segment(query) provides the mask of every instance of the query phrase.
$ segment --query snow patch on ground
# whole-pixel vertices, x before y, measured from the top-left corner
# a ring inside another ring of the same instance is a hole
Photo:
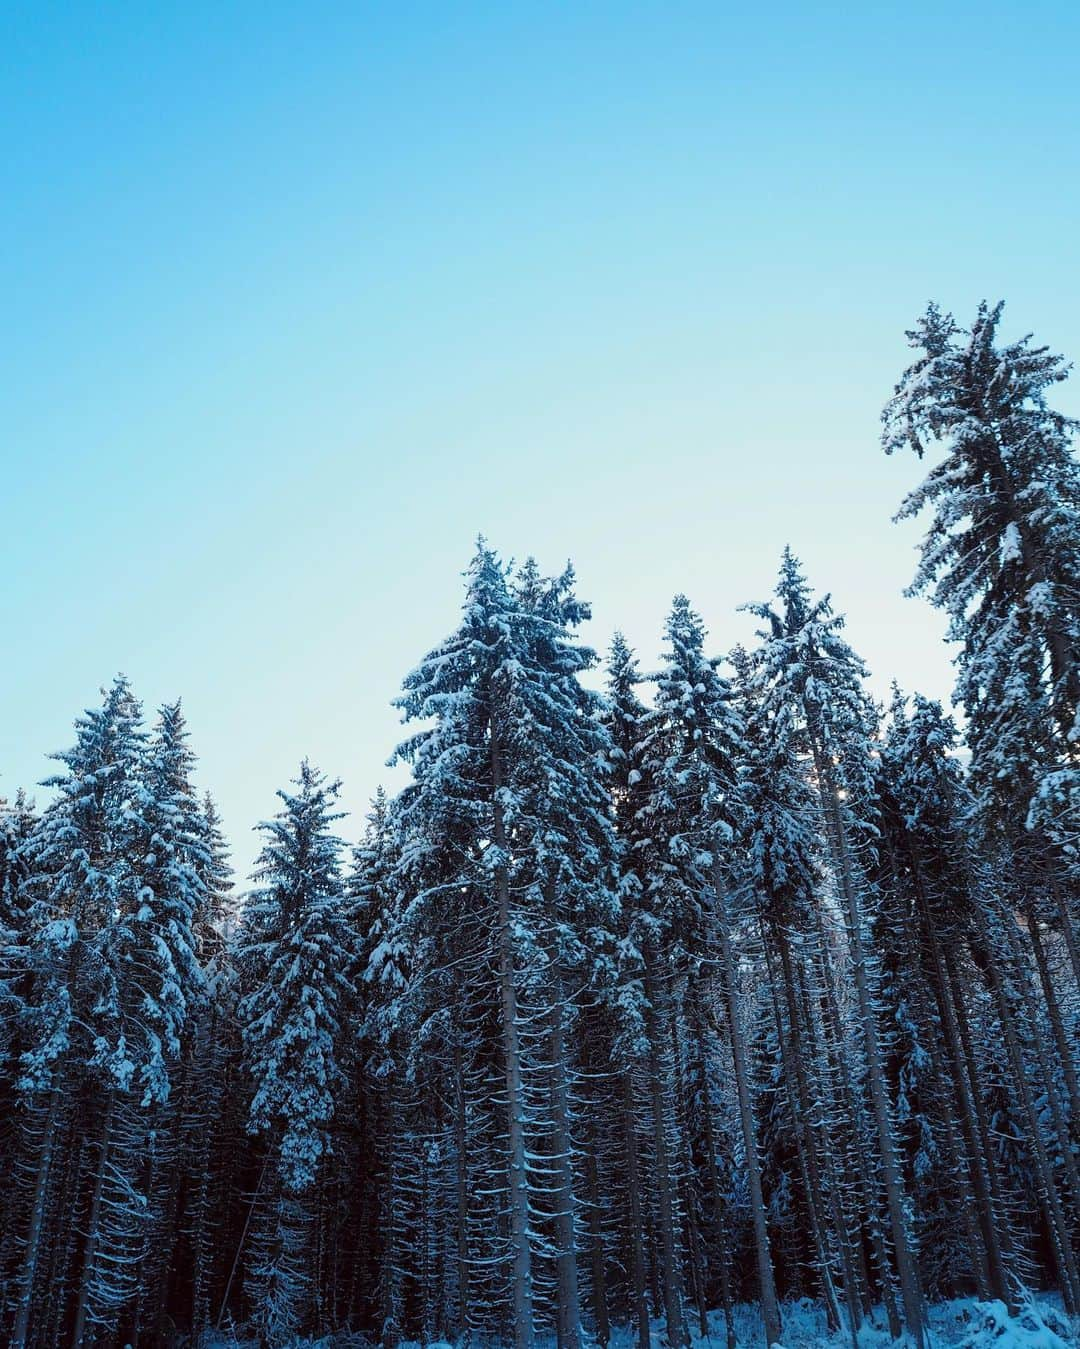
[[[1080,1324],[1067,1318],[1056,1295],[1037,1295],[1027,1302],[1013,1318],[1002,1303],[960,1298],[933,1305],[930,1310],[931,1339],[927,1349],[1080,1349]],[[846,1330],[829,1332],[823,1307],[807,1299],[782,1306],[783,1334],[778,1349],[853,1349],[851,1333]],[[733,1309],[732,1325],[736,1349],[765,1349],[760,1312],[756,1305],[742,1304]],[[724,1315],[718,1310],[708,1314],[708,1334],[703,1336],[696,1316],[690,1328],[694,1349],[729,1349]],[[280,1349],[379,1349],[378,1342],[351,1333],[312,1340],[302,1339]],[[859,1330],[858,1349],[893,1349],[895,1342],[891,1338],[881,1310]],[[220,1334],[203,1342],[199,1349],[253,1349],[254,1341]],[[610,1349],[635,1349],[637,1337],[628,1326],[614,1329]],[[652,1349],[667,1349],[662,1320],[655,1323],[650,1337]],[[457,1349],[446,1342],[434,1341],[425,1346],[403,1341],[398,1349]],[[556,1349],[554,1337],[537,1338],[536,1349]],[[474,1349],[501,1349],[495,1344],[477,1341]]]

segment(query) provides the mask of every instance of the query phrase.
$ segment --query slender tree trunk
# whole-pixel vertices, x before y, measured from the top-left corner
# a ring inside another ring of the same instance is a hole
[[[35,1275],[44,1232],[44,1223],[58,1122],[63,1090],[62,1081],[51,1090],[43,1128],[41,1151],[39,1158],[24,1257],[18,1283],[17,1307],[12,1338],[12,1349],[22,1349],[26,1343],[33,1301]]]
[[[1011,955],[1016,981],[1031,1034],[1031,1043],[1037,1059],[1053,1121],[1065,1174],[1073,1196],[1073,1205],[1080,1205],[1080,1180],[1066,1121],[1052,1066],[1047,1056],[1042,1037],[1039,1033],[1037,1011],[1020,945],[1016,924],[1012,914],[1007,912],[1001,915],[1001,925],[1005,932]]]
[[[977,1107],[973,1097],[978,1085],[967,1082],[963,1052],[947,971],[942,954],[935,921],[916,848],[909,844],[906,849],[925,938],[930,954],[934,976],[929,980],[937,1008],[949,1065],[948,1082],[957,1106],[966,1162],[986,1261],[986,1272],[992,1296],[999,1299],[1014,1313],[1018,1308],[1004,1258],[999,1215],[1001,1201],[987,1132],[982,1149],[977,1144],[978,1128]]]
[[[1075,918],[1070,909],[1057,878],[1051,873],[1047,878],[1047,885],[1050,890],[1059,919],[1061,931],[1064,938],[1076,987],[1080,991],[1080,943],[1078,943]]]
[[[995,1161],[991,1127],[981,1088],[979,1064],[974,1048],[960,978],[953,955],[948,949],[939,947],[946,974],[943,991],[951,1022],[955,1025],[961,1059],[960,1081],[971,1104],[978,1154],[985,1163],[988,1186],[994,1207],[994,1218],[1004,1261],[1011,1248],[1009,1228],[1003,1215],[1007,1212],[1008,1200],[1001,1182]],[[1008,1285],[1013,1286],[1015,1279],[1010,1277]]]
[[[551,1014],[551,1045],[553,1126],[552,1139],[555,1155],[555,1229],[557,1248],[556,1260],[559,1310],[563,1328],[563,1349],[581,1349],[581,1317],[576,1248],[573,1149],[570,1126],[570,1099],[567,1062],[567,1047],[564,1021],[566,1012],[560,979],[556,979],[556,998]]]
[[[1038,975],[1066,1085],[1070,1116],[1073,1122],[1073,1132],[1080,1124],[1080,1089],[1078,1083],[1073,1051],[1066,1033],[1057,995],[1049,968],[1038,919],[1032,912],[1028,924]]]
[[[658,1212],[661,1243],[659,1268],[667,1323],[667,1336],[670,1349],[681,1349],[689,1343],[684,1317],[682,1279],[676,1240],[676,1211],[668,1135],[669,1107],[664,1095],[671,1087],[663,1081],[664,1068],[670,1066],[666,1030],[670,1023],[668,993],[657,976],[655,950],[645,954],[646,1032],[650,1044],[649,1083],[652,1107]]]
[[[82,1349],[90,1310],[91,1286],[97,1272],[97,1251],[100,1238],[101,1208],[106,1171],[109,1164],[112,1136],[112,1126],[115,1101],[114,1093],[110,1091],[107,1095],[99,1149],[99,1156],[89,1214],[72,1338],[73,1349]]]
[[[457,1336],[464,1344],[468,1340],[470,1310],[470,1276],[468,1226],[467,1124],[465,1079],[460,1041],[455,1036],[454,1049],[455,1099],[454,1103],[456,1230],[456,1251],[458,1294],[457,1321]]]
[[[735,1337],[732,1310],[732,1296],[730,1280],[730,1259],[726,1228],[726,1218],[721,1190],[712,1117],[712,1103],[703,1035],[698,1035],[699,1072],[703,1085],[703,1127],[709,1188],[712,1196],[717,1245],[717,1256],[722,1306],[725,1322],[726,1338],[728,1349],[735,1349]]]
[[[622,1074],[622,1102],[630,1225],[630,1258],[631,1294],[639,1349],[650,1349],[649,1313],[643,1240],[643,1222],[640,1167],[635,1119],[633,1084],[629,1067],[624,1067]]]
[[[704,1264],[693,1177],[692,1143],[690,1137],[690,1110],[687,1098],[686,1076],[681,1054],[677,1024],[673,1022],[671,1029],[674,1078],[678,1094],[678,1132],[683,1144],[682,1180],[683,1208],[686,1221],[687,1241],[694,1301],[698,1311],[699,1331],[702,1338],[708,1338],[707,1308],[705,1302]]]
[[[1028,1140],[1037,1179],[1037,1194],[1050,1237],[1066,1309],[1072,1315],[1080,1310],[1080,1278],[1072,1251],[1069,1231],[1058,1193],[1051,1162],[1042,1137],[1038,1115],[1016,1033],[1013,1011],[1005,994],[981,905],[977,895],[973,910],[976,915],[988,978],[1006,1048],[1014,1089],[1018,1095],[1028,1128]]]
[[[925,1345],[925,1320],[923,1299],[908,1225],[904,1190],[898,1161],[862,929],[862,919],[853,867],[839,802],[839,793],[825,756],[818,750],[815,737],[814,758],[845,912],[862,1031],[864,1040],[871,1102],[881,1159],[892,1241],[907,1327],[919,1349]]]
[[[835,1329],[841,1325],[822,1213],[824,1208],[816,1143],[812,1135],[810,1098],[788,936],[780,922],[775,927],[775,941],[779,948],[787,1023],[786,1027],[777,991],[778,983],[769,949],[769,934],[762,933],[787,1097],[795,1129],[797,1154],[818,1265],[818,1277],[825,1301],[829,1326]],[[854,1295],[851,1273],[847,1266],[847,1253],[841,1238],[842,1265],[849,1324],[854,1330],[862,1318]]]
[[[606,1349],[611,1337],[611,1328],[606,1286],[605,1257],[601,1218],[603,1199],[600,1190],[597,1161],[591,1148],[586,1158],[586,1169],[589,1194],[589,1234],[593,1313],[596,1325],[596,1336],[598,1343]]]
[[[827,953],[826,936],[821,913],[819,908],[816,912],[822,974],[820,991],[835,1070],[839,1077],[845,1112],[853,1133],[852,1151],[859,1191],[863,1197],[859,1207],[864,1214],[882,1287],[882,1296],[892,1337],[898,1339],[902,1330],[895,1298],[895,1292],[880,1214],[878,1187],[871,1176],[858,1136],[860,1113],[847,1055],[844,1035],[833,980],[832,966]],[[869,1291],[870,1281],[863,1254],[863,1281]],[[863,1245],[860,1239],[860,1253]]]
[[[740,1123],[745,1149],[763,1320],[767,1346],[779,1343],[781,1336],[781,1322],[775,1286],[763,1195],[750,1083],[741,1023],[727,908],[726,888],[719,861],[714,861],[712,874],[717,920],[715,926],[720,951],[721,967],[733,1057]]]
[[[380,1342],[384,1349],[396,1349],[401,1340],[401,1251],[399,1247],[399,1145],[395,1099],[394,1095],[395,1083],[381,1091],[383,1126],[383,1152],[388,1164],[384,1183],[382,1227],[383,1231],[381,1321]]]
[[[532,1349],[534,1339],[532,1273],[529,1228],[529,1205],[525,1126],[525,1102],[515,972],[509,877],[505,860],[495,866],[500,1007],[507,1111],[510,1241],[512,1264],[512,1312],[515,1349]],[[493,843],[504,859],[508,850],[502,803],[503,771],[495,717],[491,721],[491,758],[493,801]]]

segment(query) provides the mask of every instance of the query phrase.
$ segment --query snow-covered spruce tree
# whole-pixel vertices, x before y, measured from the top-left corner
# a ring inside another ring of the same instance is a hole
[[[986,1194],[978,1204],[991,1210],[981,1220],[998,1234],[1000,1253],[987,1241],[987,1260],[1003,1262],[1012,1293],[1017,1294],[1020,1274],[1015,1227],[1007,1218],[1017,1207],[995,1162],[1001,1138],[1012,1134],[1031,1159],[1023,1179],[1024,1201],[1018,1212],[1040,1214],[1066,1304],[1076,1297],[1076,1268],[1067,1216],[1072,1208],[1055,1174],[1055,1154],[1066,1174],[1069,1155],[1068,1133],[1057,1108],[1052,1068],[1043,1049],[1045,1025],[1027,991],[1028,972],[1009,936],[1016,924],[1009,902],[1011,885],[1000,854],[983,855],[987,835],[971,828],[976,812],[968,783],[952,754],[956,732],[937,704],[916,697],[910,715],[897,714],[883,759],[886,803],[891,792],[904,816],[899,840],[916,892],[945,1036],[953,1061],[952,1077],[962,1115],[974,1137],[968,1147],[983,1159]],[[1023,1121],[1019,1130],[992,1121],[991,1084],[998,1078],[1014,1103],[1012,1118]],[[981,986],[994,1017],[980,1046],[972,1036],[973,992]]]
[[[363,1114],[365,1137],[378,1165],[368,1183],[373,1192],[366,1239],[375,1249],[358,1254],[369,1266],[369,1294],[375,1294],[381,1342],[389,1349],[401,1338],[403,1321],[402,1297],[404,1280],[408,1277],[403,1242],[402,1172],[408,1167],[405,1068],[406,1050],[403,1038],[402,996],[407,985],[409,962],[400,922],[400,885],[397,873],[398,854],[390,804],[381,787],[370,810],[363,840],[354,851],[352,871],[348,883],[348,915],[358,956],[358,991],[361,1008],[356,1099]]]
[[[750,656],[741,650],[733,654],[746,731],[741,766],[741,791],[748,886],[761,929],[787,1105],[794,1127],[797,1167],[805,1200],[807,1224],[812,1240],[815,1273],[831,1324],[840,1325],[836,1284],[838,1268],[849,1324],[855,1332],[863,1319],[857,1248],[859,1241],[845,1210],[844,1164],[834,1141],[845,1125],[824,1073],[816,1070],[819,1034],[807,988],[815,991],[819,935],[815,911],[819,901],[822,851],[804,722],[782,689],[763,680],[755,686]]]
[[[331,829],[341,814],[333,809],[339,788],[304,760],[292,791],[278,791],[283,807],[272,820],[260,825],[265,841],[253,874],[256,885],[243,910],[240,955],[244,993],[238,1008],[246,1072],[252,1089],[247,1121],[250,1132],[266,1138],[262,1185],[255,1199],[254,1232],[247,1256],[246,1289],[254,1322],[269,1344],[283,1344],[304,1326],[312,1312],[315,1293],[309,1245],[313,1220],[311,1196],[325,1157],[331,1150],[335,1111],[344,1076],[340,1060],[342,1003],[352,999],[350,940],[343,913],[343,889],[339,860],[342,845]]]
[[[193,924],[194,945],[205,983],[205,993],[191,1010],[183,1045],[180,1087],[178,1091],[179,1170],[182,1178],[175,1228],[179,1249],[175,1263],[180,1273],[170,1303],[176,1323],[189,1326],[195,1338],[208,1329],[221,1292],[224,1222],[228,1199],[237,1184],[236,1143],[244,1134],[237,1094],[232,1088],[238,1066],[240,1045],[236,1024],[237,980],[232,958],[233,916],[233,874],[216,804],[208,793],[201,802],[200,844],[193,858],[201,884]]]
[[[609,999],[615,987],[615,937],[619,916],[615,843],[609,801],[601,773],[610,753],[606,730],[598,716],[602,701],[582,687],[578,676],[596,663],[595,652],[576,643],[570,634],[591,612],[575,597],[572,567],[557,577],[543,578],[530,558],[514,579],[514,595],[521,612],[533,671],[520,690],[520,734],[533,751],[531,761],[521,763],[517,832],[523,867],[544,924],[537,929],[547,966],[533,986],[523,985],[523,1007],[536,1010],[538,1030],[535,1050],[548,1078],[537,1097],[537,1117],[544,1118],[550,1180],[547,1226],[553,1248],[556,1326],[563,1349],[577,1349],[583,1335],[580,1284],[587,1284],[586,1272],[578,1269],[579,1215],[587,1189],[578,1134],[577,1110],[580,1019],[584,1008]]]
[[[687,1234],[680,1188],[686,1149],[679,1122],[680,1090],[675,1078],[674,1048],[677,1018],[671,925],[656,908],[664,863],[649,815],[656,793],[651,764],[644,758],[644,745],[656,728],[655,719],[637,697],[638,666],[622,642],[612,652],[608,716],[612,746],[611,790],[619,843],[620,883],[625,932],[622,987],[624,1009],[641,1019],[624,1042],[623,1053],[627,1070],[624,1080],[627,1157],[642,1179],[636,1213],[631,1212],[631,1241],[636,1244],[637,1223],[643,1223],[642,1278],[647,1275],[664,1309],[667,1342],[674,1349],[690,1343],[685,1310]],[[648,1335],[647,1318],[639,1307],[637,1317],[639,1341]],[[648,1103],[640,1131],[635,1106],[642,1095]],[[639,1253],[632,1248],[633,1271]]]
[[[509,1227],[501,1249],[489,1257],[507,1270],[508,1303],[492,1309],[523,1349],[532,1345],[536,1314],[546,1302],[567,1349],[575,1349],[582,1336],[576,1230],[580,1183],[575,1162],[571,1047],[580,996],[604,973],[603,951],[614,943],[608,926],[615,911],[614,848],[609,809],[600,782],[607,737],[577,676],[594,662],[593,653],[575,644],[570,634],[589,613],[574,596],[572,571],[548,581],[529,563],[514,577],[482,543],[469,570],[465,610],[461,627],[408,677],[400,704],[407,719],[434,719],[398,752],[413,764],[414,780],[400,802],[408,864],[441,879],[412,898],[408,919],[419,952],[440,949],[443,924],[460,924],[462,903],[467,897],[482,945],[480,955],[497,979],[498,1001],[490,1012],[501,1069],[502,1175],[490,1181],[504,1189]],[[539,1275],[550,1275],[552,1291],[538,1303]],[[418,961],[414,981],[424,983],[431,971]]]
[[[1080,470],[1071,447],[1077,424],[1049,407],[1046,393],[1069,374],[1066,362],[1029,338],[1002,344],[997,335],[1003,305],[981,304],[969,331],[933,304],[907,337],[919,355],[902,376],[883,413],[883,445],[887,453],[910,448],[921,458],[935,441],[945,453],[902,504],[898,518],[916,517],[926,507],[933,515],[910,593],[927,593],[949,615],[949,637],[961,644],[955,698],[965,711],[973,783],[986,827],[1006,835],[1020,896],[1036,927],[1050,914],[1067,943],[1075,978],[1080,978],[1077,926],[1077,836],[1080,819],[1080,776],[1077,769],[1080,693]]]
[[[25,845],[36,823],[32,804],[19,792],[12,803],[0,798],[0,1156],[18,1157],[20,1146],[15,1087],[19,1051],[18,1028],[30,989],[27,965],[29,930]],[[0,1209],[0,1326],[4,1325],[4,1311],[20,1234],[17,1230],[17,1209],[10,1204]]]
[[[26,944],[29,936],[26,845],[36,823],[34,808],[20,791],[12,803],[0,798],[0,1122],[0,1139],[4,1138],[12,1121],[13,1091],[16,1066],[14,1059],[17,1050],[16,1029],[28,990],[26,967]],[[0,1244],[3,1240],[4,1228],[0,1223]]]
[[[978,1231],[968,1233],[970,1271],[983,1295],[1012,1304],[1018,1292],[1010,1198],[1004,1193],[991,1145],[985,1105],[985,1064],[965,1054],[960,1028],[968,1019],[962,1004],[966,989],[981,981],[977,962],[971,953],[983,921],[969,883],[976,843],[971,827],[971,805],[958,763],[953,756],[955,730],[938,705],[917,695],[910,705],[897,691],[893,698],[887,735],[882,743],[880,779],[883,887],[894,890],[887,902],[898,939],[907,931],[909,1009],[918,1017],[940,1099],[932,1129],[941,1140],[946,1168],[933,1183],[939,1197],[952,1191],[963,1223],[973,1215]],[[949,962],[967,967],[967,977],[959,983],[950,974]]]
[[[685,1340],[681,1295],[681,1253],[676,1250],[674,1219],[676,1208],[667,1156],[672,1145],[671,1128],[664,1102],[671,1099],[670,1085],[660,1083],[660,1066],[649,1054],[650,1038],[645,1029],[652,1011],[645,1006],[642,956],[638,945],[649,918],[642,908],[643,884],[636,823],[647,790],[639,755],[646,709],[636,692],[642,680],[636,657],[621,633],[614,634],[607,665],[607,703],[603,713],[609,744],[606,778],[617,836],[621,914],[617,986],[606,1020],[604,1044],[609,1045],[616,1095],[610,1115],[618,1121],[618,1137],[614,1140],[612,1174],[622,1181],[608,1188],[625,1194],[625,1209],[615,1217],[616,1269],[626,1272],[627,1283],[622,1295],[624,1314],[635,1323],[639,1349],[648,1349],[650,1334],[648,1287],[652,1244],[648,1239],[648,1215],[655,1210],[661,1214],[660,1273],[670,1344]],[[655,1175],[641,1163],[646,1139],[651,1134],[667,1190],[659,1197],[654,1192]]]
[[[646,722],[640,759],[653,791],[643,808],[644,824],[652,840],[655,869],[647,880],[648,903],[672,964],[685,965],[692,983],[717,969],[732,1052],[749,1187],[759,1285],[767,1344],[779,1342],[781,1330],[762,1185],[748,1047],[751,1030],[745,1021],[738,988],[735,949],[736,897],[734,845],[741,822],[737,776],[744,729],[728,683],[704,654],[704,627],[684,595],[676,598],[666,626],[667,651],[656,681],[655,708]]]
[[[813,600],[797,559],[785,548],[776,594],[779,604],[746,606],[767,624],[759,634],[763,642],[753,655],[756,685],[788,700],[794,717],[805,726],[831,866],[846,927],[871,1108],[894,1257],[907,1329],[919,1347],[925,1343],[925,1313],[910,1223],[910,1211],[896,1145],[893,1111],[888,1092],[877,1002],[877,965],[868,946],[865,850],[872,845],[876,807],[871,741],[872,714],[863,688],[864,666],[840,634],[844,619],[833,613],[828,596]]]
[[[204,1006],[207,989],[197,953],[196,925],[209,900],[204,877],[209,863],[204,814],[191,779],[195,762],[180,702],[162,706],[152,732],[142,768],[141,813],[144,829],[141,863],[143,886],[137,940],[142,955],[132,966],[130,997],[145,1008],[149,1024],[149,1043],[140,1072],[146,1113],[136,1145],[139,1156],[139,1187],[148,1207],[141,1237],[137,1294],[121,1328],[136,1343],[144,1331],[156,1334],[165,1314],[169,1291],[169,1269],[174,1250],[180,1189],[183,1183],[181,1121],[191,1084],[190,1033],[194,1014]]]
[[[59,791],[27,848],[32,905],[29,965],[33,982],[20,1086],[25,1096],[28,1139],[25,1175],[33,1180],[12,1338],[24,1344],[34,1313],[43,1246],[52,1240],[51,1273],[75,1346],[109,1333],[131,1309],[138,1293],[139,1260],[148,1214],[144,1159],[148,1111],[166,1102],[189,994],[198,986],[198,972],[191,957],[189,884],[175,855],[168,793],[150,788],[140,708],[122,676],[106,694],[104,705],[78,720],[76,747],[58,756],[68,771],[49,781]],[[50,1210],[69,1187],[86,1203],[79,1213],[83,1238],[73,1244],[50,1218]],[[73,1149],[66,1140],[76,1127],[85,1144]],[[70,1185],[70,1164],[82,1169]]]

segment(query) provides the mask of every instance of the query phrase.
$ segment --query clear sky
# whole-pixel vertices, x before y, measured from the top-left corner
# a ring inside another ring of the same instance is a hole
[[[889,522],[921,467],[879,452],[878,413],[908,355],[901,335],[932,296],[965,318],[981,296],[1007,299],[1005,326],[1080,356],[1077,250],[1080,233],[1080,9],[1072,2],[730,5],[725,3],[21,4],[0,2],[0,416],[4,658],[0,664],[0,791],[37,781],[100,685],[123,669],[149,705],[183,694],[196,746],[243,868],[254,852],[250,831],[305,753],[345,781],[351,838],[400,730],[389,702],[406,670],[456,622],[462,572],[480,530],[507,555],[535,554],[548,570],[574,559],[600,647],[620,625],[651,666],[671,594],[685,589],[710,625],[717,652],[749,633],[735,605],[771,592],[781,547],[789,541],[848,618],[882,692],[892,677],[944,697],[952,684],[941,615],[903,596],[920,531]],[[1074,386],[1058,402],[1080,413]]]

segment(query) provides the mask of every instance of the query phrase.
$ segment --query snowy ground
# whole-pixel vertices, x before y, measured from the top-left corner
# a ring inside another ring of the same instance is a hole
[[[930,1313],[932,1332],[931,1349],[1076,1349],[1080,1344],[1080,1326],[1070,1326],[1057,1298],[1036,1298],[1015,1318],[1011,1318],[1001,1303],[981,1303],[971,1299],[959,1299],[934,1305]],[[822,1306],[805,1300],[783,1306],[783,1349],[852,1349],[851,1335],[846,1331],[829,1334]],[[736,1309],[733,1320],[738,1349],[765,1349],[759,1308],[744,1304]],[[893,1344],[882,1313],[873,1326],[866,1323],[859,1334],[859,1349],[892,1349]],[[727,1343],[722,1313],[711,1313],[709,1339],[700,1339],[695,1326],[695,1342],[699,1349],[726,1349]],[[612,1346],[616,1349],[632,1349],[632,1341]],[[653,1335],[655,1348],[659,1335]]]
[[[929,1349],[1080,1349],[1080,1324],[1068,1322],[1056,1297],[1040,1296],[1033,1299],[1016,1318],[1010,1318],[1003,1305],[960,1298],[931,1307],[932,1340]],[[782,1349],[853,1349],[849,1333],[829,1334],[821,1306],[805,1301],[784,1305]],[[735,1308],[734,1328],[738,1349],[764,1349],[760,1315],[756,1306],[745,1304]],[[709,1315],[709,1335],[702,1338],[696,1321],[691,1330],[695,1349],[728,1349],[723,1316],[718,1310]],[[357,1335],[298,1341],[294,1349],[378,1349]],[[859,1337],[859,1349],[893,1349],[882,1315],[874,1325],[864,1325]],[[250,1343],[242,1338],[222,1337],[204,1344],[203,1349],[250,1349]],[[627,1328],[617,1328],[613,1334],[611,1349],[634,1349],[636,1338]],[[666,1349],[660,1322],[652,1332],[652,1349]],[[536,1349],[555,1349],[554,1340],[539,1339]],[[454,1349],[446,1343],[432,1342],[426,1349]],[[399,1349],[422,1349],[406,1341]]]

